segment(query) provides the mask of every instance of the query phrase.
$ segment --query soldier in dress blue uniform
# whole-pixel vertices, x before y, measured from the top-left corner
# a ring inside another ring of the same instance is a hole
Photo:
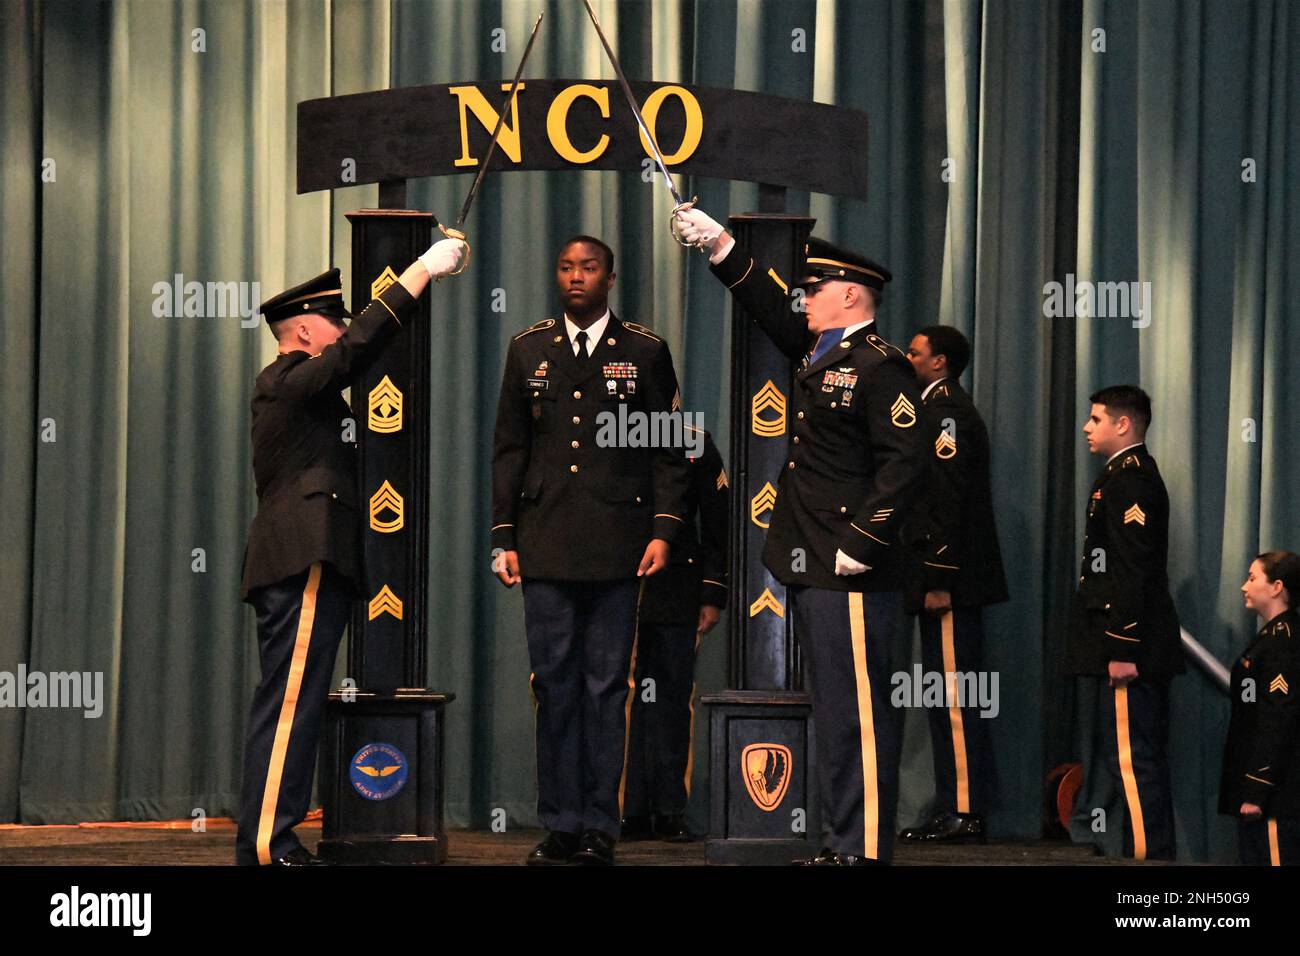
[[[1167,746],[1171,679],[1185,670],[1177,613],[1168,587],[1169,498],[1159,470],[1144,441],[1151,419],[1151,398],[1137,386],[1118,384],[1091,395],[1091,411],[1083,428],[1092,453],[1108,457],[1089,494],[1076,609],[1067,647],[1067,672],[1102,680],[1095,683],[1100,719],[1100,745],[1109,773],[1124,795],[1124,852],[1139,860],[1175,858],[1175,834]]]
[[[712,269],[779,349],[796,364],[793,432],[763,553],[764,564],[791,592],[796,633],[807,661],[816,730],[818,773],[829,832],[827,845],[811,863],[819,865],[863,865],[889,862],[893,855],[902,718],[890,702],[891,674],[901,636],[902,547],[898,536],[926,467],[915,372],[904,353],[878,336],[874,319],[890,271],[866,257],[812,237],[805,248],[805,265],[792,283],[741,249],[719,224],[697,208],[679,210],[673,225],[678,237],[708,252]],[[791,295],[791,284],[803,290],[799,299]]]
[[[717,625],[728,599],[729,484],[721,454],[707,431],[691,428],[703,444],[698,455],[690,458],[691,483],[686,503],[686,525],[673,545],[670,567],[646,581],[639,609],[635,690],[630,718],[628,762],[625,774],[623,840],[655,838],[669,842],[688,842],[693,839],[685,818],[693,767],[694,675],[696,658],[703,637]]]
[[[983,607],[1008,599],[997,534],[990,480],[990,446],[984,422],[959,380],[969,361],[971,348],[963,333],[951,326],[932,326],[913,336],[908,352],[922,388],[922,424],[928,449],[933,450],[925,493],[918,502],[906,536],[909,544],[909,585],[904,599],[907,612],[919,615],[923,667],[927,673],[974,674],[983,670]],[[928,708],[936,786],[934,813],[928,823],[903,831],[902,839],[924,842],[984,842],[984,819],[993,797],[993,766],[988,724],[975,701],[948,700],[945,708]]]
[[[555,270],[565,316],[539,322],[516,335],[509,346],[498,407],[493,460],[492,544],[497,575],[507,587],[523,581],[525,626],[536,706],[538,813],[549,835],[528,855],[528,864],[612,864],[622,816],[620,785],[626,758],[626,716],[630,701],[640,578],[660,572],[669,564],[670,546],[684,527],[689,468],[682,434],[676,447],[648,447],[633,441],[634,420],[670,423],[679,405],[678,384],[667,344],[649,329],[617,318],[608,309],[608,295],[615,279],[613,251],[599,239],[580,235],[562,245]],[[617,434],[620,422],[627,423],[627,435]]]
[[[363,592],[355,448],[341,438],[351,411],[341,394],[380,352],[390,337],[416,314],[416,300],[431,279],[455,273],[467,251],[463,241],[444,239],[435,244],[348,325],[339,271],[335,268],[266,301],[259,307],[278,343],[278,357],[257,376],[252,401],[252,444],[258,503],[245,554],[241,596],[256,609],[262,679],[255,692],[247,731],[236,856],[240,864],[307,865],[318,862],[300,843],[292,830],[306,815],[312,788],[320,725],[337,651],[354,599]]]
[[[1239,853],[1242,865],[1300,865],[1300,703],[1300,618],[1294,596],[1300,596],[1300,555],[1274,550],[1255,557],[1242,590],[1246,607],[1256,612],[1262,626],[1255,640],[1235,662],[1230,676],[1231,716],[1224,753],[1219,812],[1238,818]]]

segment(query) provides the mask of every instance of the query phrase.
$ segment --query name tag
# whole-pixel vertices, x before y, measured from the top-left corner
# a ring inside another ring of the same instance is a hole
[[[534,390],[543,390],[548,388],[549,382],[547,379],[541,378],[530,378],[526,380],[526,387]]]

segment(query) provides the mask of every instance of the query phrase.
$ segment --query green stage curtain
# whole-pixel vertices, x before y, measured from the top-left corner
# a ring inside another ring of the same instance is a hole
[[[1013,600],[988,614],[988,666],[999,673],[997,834],[1032,838],[1041,832],[1043,775],[1055,764],[1090,755],[1090,725],[1058,663],[1093,462],[1079,433],[1092,389],[1117,381],[1140,381],[1156,401],[1151,443],[1174,499],[1173,588],[1186,627],[1226,662],[1252,628],[1235,590],[1257,549],[1300,545],[1300,521],[1286,506],[1300,488],[1286,432],[1295,423],[1300,332],[1283,326],[1285,298],[1296,291],[1297,177],[1300,17],[1284,3],[963,2],[959,0],[600,0],[595,6],[630,76],[754,90],[860,108],[870,116],[868,203],[791,193],[788,209],[817,217],[816,233],[879,257],[895,272],[880,325],[902,347],[916,329],[942,320],[971,335],[976,353],[966,380],[991,429],[999,526]],[[375,186],[295,194],[295,104],[304,99],[395,86],[510,77],[537,12],[547,15],[526,76],[613,77],[580,4],[552,0],[334,0],[82,3],[20,0],[0,8],[3,186],[0,507],[0,669],[103,671],[106,702],[97,720],[73,711],[0,709],[0,820],[32,823],[227,815],[235,810],[243,726],[257,671],[253,614],[237,600],[244,539],[255,506],[248,441],[248,391],[274,347],[264,328],[232,318],[157,318],[155,282],[258,281],[263,298],[334,263],[351,285],[349,211],[378,204]],[[435,331],[430,590],[435,606],[428,685],[458,695],[449,710],[447,808],[451,825],[482,826],[502,807],[514,826],[536,825],[532,714],[520,597],[491,578],[487,545],[490,437],[505,348],[512,333],[556,311],[552,261],[562,239],[581,231],[606,237],[618,255],[614,310],[660,331],[672,346],[686,401],[726,449],[730,302],[697,253],[678,249],[666,233],[667,196],[635,172],[490,175],[466,224],[474,250],[470,271],[431,290]],[[1230,860],[1231,832],[1213,813],[1227,701],[1197,672],[1177,683],[1172,753],[1182,857]],[[1154,316],[1142,330],[1121,319],[1045,319],[1042,286],[1070,274],[1099,281],[1151,281]],[[932,786],[923,714],[909,714],[899,823],[921,812]],[[680,187],[716,218],[757,208],[756,187],[683,177]],[[407,204],[454,221],[470,175],[411,182]],[[692,819],[703,830],[707,803],[707,725],[698,712]],[[699,690],[725,686],[725,635],[715,631],[701,647]],[[1079,807],[1113,806],[1115,796],[1094,773]],[[57,180],[41,182],[44,158],[55,160]],[[1255,182],[1241,181],[1245,158],[1255,160]],[[495,28],[506,29],[506,51],[492,49]]]

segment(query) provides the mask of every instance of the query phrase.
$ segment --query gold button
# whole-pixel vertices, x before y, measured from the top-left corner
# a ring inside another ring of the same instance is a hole
[[[642,498],[638,495],[635,499],[636,503],[640,504],[641,502],[642,504]]]
[[[572,421],[574,425],[580,424],[581,420],[579,416],[573,416]]]
[[[617,397],[621,400],[625,399],[625,394],[620,393]]]
[[[570,469],[571,473],[577,473],[578,471],[578,467],[575,463],[569,467],[571,468]]]
[[[579,441],[575,440],[574,439],[571,443],[571,447],[575,449],[579,447]]]
[[[805,414],[802,410],[797,413],[797,418],[801,420],[805,418]]]
[[[582,395],[581,390],[575,390],[573,394],[573,399],[581,399]]]
[[[1111,608],[1111,604],[1107,602],[1104,607],[1105,610],[1110,610]]]
[[[801,439],[797,436],[796,435],[793,439],[793,443],[795,444],[799,444],[800,440]]]
[[[839,510],[841,514],[845,514],[847,510],[845,506],[841,506]]]
[[[534,391],[533,393],[533,397],[538,397],[540,396],[540,392],[538,391]]]
[[[337,499],[338,497],[337,493],[331,493],[331,498],[333,499]]]
[[[609,346],[613,346],[616,344],[616,340],[612,337],[607,338],[607,343]]]
[[[694,564],[694,558],[688,558],[688,564]]]
[[[792,459],[788,463],[788,469],[794,469],[795,467],[795,463]]]
[[[833,401],[832,401],[830,405],[831,408],[836,408],[837,406],[837,402]]]
[[[1079,581],[1080,584],[1082,584],[1086,581],[1084,576],[1080,576]]]

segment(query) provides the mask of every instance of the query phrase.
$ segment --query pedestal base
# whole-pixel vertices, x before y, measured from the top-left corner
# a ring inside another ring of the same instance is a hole
[[[782,691],[728,691],[701,697],[701,702],[710,708],[711,774],[711,818],[705,858],[709,864],[788,864],[797,859],[815,856],[821,847],[821,825],[813,763],[814,741],[810,697],[805,693]]]
[[[435,864],[444,862],[447,854],[443,814],[444,708],[455,696],[418,689],[402,689],[386,694],[354,692],[331,694],[326,710],[318,779],[324,814],[322,839],[317,853],[332,863],[377,864]]]

